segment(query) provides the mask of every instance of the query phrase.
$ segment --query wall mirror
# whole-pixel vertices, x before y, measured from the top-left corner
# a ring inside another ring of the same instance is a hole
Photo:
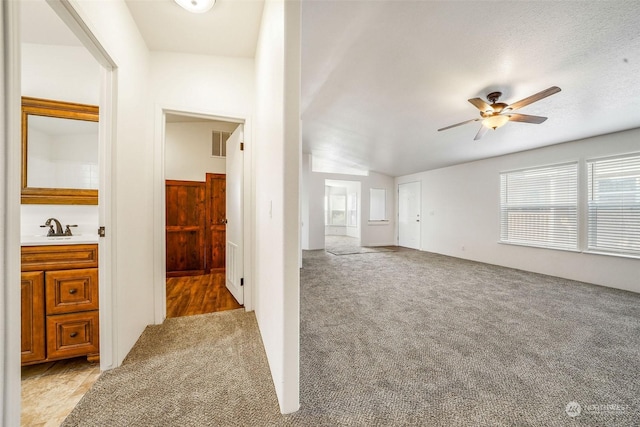
[[[22,180],[21,203],[26,204],[78,204],[87,205],[98,204],[98,168],[99,164],[98,147],[98,128],[99,110],[97,106],[22,97]]]

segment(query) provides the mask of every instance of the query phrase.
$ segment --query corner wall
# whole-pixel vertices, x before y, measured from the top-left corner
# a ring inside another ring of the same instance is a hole
[[[533,150],[396,178],[396,185],[413,181],[422,181],[422,214],[421,247],[426,251],[535,272],[611,287],[640,292],[640,282],[637,275],[640,270],[640,260],[628,258],[511,245],[498,243],[500,232],[500,191],[499,172],[574,161],[578,161],[582,168],[586,159],[623,154],[640,151],[640,128],[627,131],[560,144]],[[579,195],[586,194],[585,182],[579,182]],[[580,229],[584,237],[584,222]]]
[[[255,175],[256,279],[255,310],[281,411],[286,414],[299,409],[299,283],[298,260],[299,213],[298,194],[300,147],[299,117],[300,23],[300,5],[298,1],[266,0],[264,8],[256,56],[255,155]]]

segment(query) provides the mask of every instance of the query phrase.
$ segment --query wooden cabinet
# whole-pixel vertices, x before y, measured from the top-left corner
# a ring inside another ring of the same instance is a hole
[[[44,272],[27,272],[21,274],[21,357],[23,363],[40,361],[46,359],[45,342]]]
[[[22,247],[22,364],[25,365],[86,355],[89,361],[99,361],[98,249],[96,244],[90,245],[31,246]]]

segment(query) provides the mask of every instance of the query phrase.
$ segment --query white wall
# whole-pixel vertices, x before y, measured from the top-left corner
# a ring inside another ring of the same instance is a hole
[[[116,64],[116,92],[114,101],[116,113],[114,134],[115,145],[112,149],[114,168],[110,173],[112,183],[111,206],[106,207],[112,212],[113,230],[107,230],[107,239],[111,239],[113,268],[112,283],[116,299],[113,303],[114,324],[117,340],[114,344],[116,351],[114,364],[119,365],[147,325],[153,323],[154,316],[153,293],[154,244],[152,224],[153,212],[153,160],[152,129],[153,113],[148,86],[149,76],[149,53],[124,1],[105,1],[77,0],[78,11],[89,28]]]
[[[49,45],[22,43],[22,84],[22,95],[32,97],[94,105],[98,105],[100,100],[100,89],[101,85],[99,64],[84,47]]]
[[[382,246],[395,245],[396,241],[394,232],[395,218],[395,193],[394,178],[375,172],[370,172],[368,176],[363,176],[321,173],[312,171],[312,163],[309,154],[303,156],[302,181],[302,189],[301,193],[303,210],[302,248],[306,250],[323,249],[325,232],[324,219],[324,195],[325,179],[360,182],[359,213],[360,234],[361,246]],[[387,190],[386,211],[389,222],[369,222],[370,188],[382,188]]]
[[[231,132],[237,127],[237,123],[209,122],[196,123],[186,122],[179,123],[166,123],[165,132],[165,179],[174,180],[205,181],[206,173],[224,174],[226,169],[226,158],[212,157],[212,131],[218,131]]]
[[[281,410],[285,413],[296,411],[299,406],[299,283],[298,260],[299,249],[298,180],[300,151],[299,118],[299,3],[279,0],[266,0],[264,9],[256,56],[255,162],[256,226],[256,313]]]
[[[192,112],[237,118],[250,117],[253,108],[254,98],[254,59],[209,56],[167,52],[151,52],[151,97],[156,107],[184,112]]]
[[[396,178],[396,184],[414,181],[422,181],[422,214],[421,246],[423,250],[468,259],[612,287],[640,292],[640,282],[638,274],[640,270],[640,260],[625,258],[510,245],[498,243],[500,227],[499,216],[499,172],[577,160],[583,169],[585,159],[640,151],[640,129],[628,131],[571,142],[538,149]],[[581,182],[580,194],[586,194],[585,183]],[[584,236],[584,223],[581,230]]]

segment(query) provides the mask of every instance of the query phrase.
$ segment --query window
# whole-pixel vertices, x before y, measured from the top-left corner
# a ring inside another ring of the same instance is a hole
[[[592,160],[587,162],[588,174],[588,250],[599,252],[640,256],[640,155],[634,155],[624,157]]]
[[[349,193],[347,196],[347,226],[357,226],[358,222],[357,221],[357,193]]]
[[[231,134],[228,132],[212,131],[212,157],[226,157],[226,143]]]
[[[342,187],[325,186],[325,225],[336,226],[345,226],[347,219],[347,201],[346,188]]]
[[[330,225],[339,225],[343,226],[346,225],[346,195],[340,195],[332,194],[329,199],[330,209]]]
[[[382,189],[370,188],[370,212],[369,221],[386,221],[386,190]]]
[[[559,249],[577,250],[577,163],[572,163],[517,171],[501,173],[501,202],[500,207],[501,233],[500,242]]]

